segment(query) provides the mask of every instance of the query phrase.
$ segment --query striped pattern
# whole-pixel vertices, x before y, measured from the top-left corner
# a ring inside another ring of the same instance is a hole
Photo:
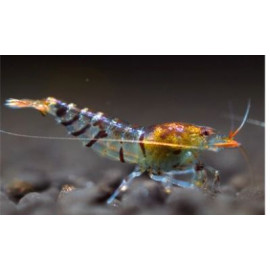
[[[61,124],[65,126],[68,126],[72,124],[79,119],[79,115],[78,114],[76,115],[71,119],[66,121],[61,121]]]
[[[79,138],[85,146],[91,148],[102,155],[124,162],[139,164],[140,171],[147,171],[151,173],[161,174],[173,170],[184,170],[186,167],[195,166],[200,152],[206,149],[212,151],[217,151],[217,149],[238,147],[240,145],[233,138],[243,125],[247,116],[248,110],[240,127],[227,137],[218,135],[208,138],[207,137],[215,134],[212,128],[193,125],[179,122],[165,123],[151,126],[144,128],[130,125],[117,119],[112,119],[105,117],[103,113],[98,112],[94,113],[85,108],[81,110],[77,108],[75,104],[66,104],[52,97],[40,100],[24,99],[8,99],[5,104],[12,108],[33,108],[39,111],[44,115],[48,113],[52,115],[56,118],[57,122],[62,124],[67,130],[69,134]],[[198,172],[199,165],[196,169]]]
[[[81,135],[85,133],[87,129],[89,129],[91,125],[89,123],[87,124],[82,128],[79,130],[72,132],[71,131],[71,135],[76,136],[77,136]]]
[[[61,104],[57,104],[56,107],[56,115],[59,117],[61,117],[65,115],[67,111],[67,107],[66,106]]]
[[[119,151],[119,158],[122,163],[125,163],[123,150],[122,146]]]
[[[146,157],[146,153],[143,141],[144,139],[144,133],[142,133],[139,138],[140,144],[141,149],[144,156],[145,157]]]
[[[105,117],[103,113],[100,112],[96,113],[91,112],[86,109],[80,110],[73,104],[67,104],[60,101],[53,105],[51,110],[56,118],[57,122],[65,126],[69,134],[82,139],[83,144],[87,147],[91,148],[97,152],[110,158],[118,160],[122,162],[137,163],[144,158],[146,154],[143,142],[144,138],[144,132],[138,127],[133,127],[126,123],[121,122],[119,119],[112,119]],[[138,141],[142,141],[139,143],[125,143],[120,140]],[[103,138],[115,139],[117,141],[102,141]]]
[[[105,138],[109,135],[105,132],[107,131],[102,130],[98,132],[98,133],[90,142],[85,145],[88,147],[90,147],[100,139],[103,138]]]

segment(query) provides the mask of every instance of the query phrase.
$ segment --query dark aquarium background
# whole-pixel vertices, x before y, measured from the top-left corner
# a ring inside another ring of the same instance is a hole
[[[2,106],[7,98],[22,98],[39,99],[51,96],[69,103],[75,103],[81,108],[87,107],[94,111],[101,111],[112,117],[117,117],[128,122],[145,126],[160,123],[178,121],[210,126],[227,135],[231,127],[231,119],[223,116],[230,113],[228,103],[231,103],[235,117],[243,117],[249,98],[251,102],[250,118],[264,122],[265,90],[265,56],[1,56],[1,129],[21,134],[45,136],[67,136],[64,128],[56,123],[51,117],[44,117],[34,110],[13,110]],[[1,214],[264,214],[264,150],[265,132],[263,127],[247,123],[235,139],[245,147],[253,172],[253,178],[248,164],[237,149],[224,150],[217,153],[203,153],[201,160],[220,171],[222,187],[221,192],[214,197],[197,191],[174,188],[171,196],[166,196],[159,184],[152,181],[145,176],[135,180],[130,191],[122,197],[122,202],[118,208],[106,206],[105,201],[109,194],[132,169],[131,165],[109,160],[99,156],[89,149],[83,147],[80,142],[23,138],[1,134]],[[235,126],[239,125],[240,121],[235,121]]]

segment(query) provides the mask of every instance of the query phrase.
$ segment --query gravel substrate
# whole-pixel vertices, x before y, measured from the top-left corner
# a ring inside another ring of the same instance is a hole
[[[241,177],[235,178],[228,184],[221,187],[221,192],[214,195],[197,190],[189,190],[175,187],[169,195],[165,193],[163,188],[160,184],[146,178],[146,176],[136,180],[129,191],[125,193],[119,201],[118,206],[112,206],[106,205],[106,200],[114,189],[120,182],[121,178],[113,179],[105,179],[98,184],[86,179],[82,179],[74,177],[65,182],[63,179],[52,179],[38,175],[32,175],[28,173],[23,176],[19,179],[8,181],[2,186],[1,197],[1,213],[4,214],[264,214],[264,188],[238,184],[244,182]],[[116,171],[111,171],[111,176],[116,176],[121,173]]]

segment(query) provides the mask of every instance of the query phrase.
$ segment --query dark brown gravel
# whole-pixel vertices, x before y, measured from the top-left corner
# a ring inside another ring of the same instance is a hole
[[[114,189],[121,181],[119,176],[121,172],[116,173],[116,170],[112,170],[112,177],[118,177],[115,179],[106,180],[105,178],[109,176],[107,171],[102,182],[97,185],[93,182],[86,179],[76,181],[76,177],[68,180],[68,184],[61,185],[63,178],[57,183],[51,184],[53,179],[47,180],[43,180],[48,178],[41,177],[37,175],[28,176],[24,175],[22,179],[11,180],[6,182],[2,189],[1,196],[1,213],[4,214],[180,214],[184,215],[203,214],[264,214],[264,192],[263,187],[253,187],[248,185],[241,177],[232,179],[231,183],[226,185],[221,186],[221,192],[215,195],[206,193],[198,190],[191,190],[174,187],[171,194],[167,194],[160,184],[146,178],[146,176],[139,178],[134,182],[130,190],[123,195],[119,200],[118,206],[115,207],[106,205],[106,200]]]

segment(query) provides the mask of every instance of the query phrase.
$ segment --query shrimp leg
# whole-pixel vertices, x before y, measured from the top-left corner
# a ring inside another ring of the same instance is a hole
[[[219,171],[214,168],[210,166],[206,166],[205,169],[207,171],[212,174],[214,178],[213,180],[212,187],[212,191],[217,192],[218,192],[220,184],[220,176]]]
[[[135,178],[138,177],[143,174],[143,172],[140,167],[135,167],[135,168],[132,173],[130,173],[127,177],[123,179],[121,184],[120,185],[113,193],[109,198],[107,201],[107,204],[111,204],[116,198],[121,193],[126,191],[129,187]]]
[[[193,178],[195,174],[196,173],[194,169],[195,168],[187,168],[189,169],[181,170],[176,170],[170,171],[166,174],[168,174],[172,176],[181,175],[188,174],[192,174]]]
[[[191,174],[192,178],[190,179],[194,179],[196,175],[194,168],[188,168],[190,169],[182,170],[177,170],[171,171],[167,174],[171,175],[171,180],[172,184],[180,187],[187,188],[192,188],[194,187],[193,183],[191,183],[187,181],[179,180],[174,178],[174,176],[180,175]]]
[[[196,186],[199,186],[207,190],[211,190],[213,192],[218,192],[218,190],[220,183],[219,171],[210,166],[204,166],[202,163],[198,163],[196,166],[196,177],[194,178],[194,182]],[[207,173],[211,174],[212,177],[210,179],[207,175]]]
[[[192,169],[186,169],[188,170],[176,171],[172,171],[168,173],[163,175],[159,175],[151,174],[149,175],[151,179],[155,181],[162,182],[168,192],[172,184],[173,185],[179,186],[185,188],[192,188],[193,186],[193,184],[186,181],[184,181],[173,178],[174,175],[182,175],[192,173],[194,174],[194,170]]]
[[[149,176],[152,180],[159,182],[161,182],[163,185],[165,189],[166,194],[171,192],[172,181],[171,180],[171,176],[167,175],[157,175],[150,173]]]

